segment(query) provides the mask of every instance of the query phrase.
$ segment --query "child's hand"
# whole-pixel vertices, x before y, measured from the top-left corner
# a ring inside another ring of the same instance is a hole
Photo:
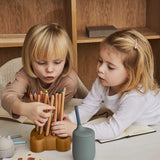
[[[76,129],[77,125],[71,122],[67,115],[64,115],[63,120],[63,121],[52,122],[51,127],[52,134],[55,134],[59,136],[60,137],[72,136],[73,131]]]
[[[35,124],[39,126],[43,126],[46,122],[48,119],[50,115],[50,113],[46,111],[51,110],[55,109],[54,108],[54,106],[50,106],[46,104],[38,102],[32,102],[30,103],[24,103],[25,106],[23,108],[24,116],[25,116],[34,122],[35,122]]]

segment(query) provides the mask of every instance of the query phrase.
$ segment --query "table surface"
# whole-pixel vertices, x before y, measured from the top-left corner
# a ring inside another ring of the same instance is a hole
[[[107,160],[105,159],[112,160],[143,160],[159,160],[160,158],[160,126],[152,126],[157,132],[149,134],[133,137],[131,138],[127,138],[115,141],[102,144],[98,142],[96,142],[96,151],[95,160]],[[17,122],[5,120],[0,120],[0,135],[2,136],[6,136],[11,135],[9,136],[18,135],[22,135],[22,137],[20,138],[14,139],[14,141],[26,141],[26,144],[19,144],[15,145],[15,153],[12,159],[19,157],[30,151],[30,133],[34,126],[29,124],[24,124]],[[72,153],[72,147],[70,151],[65,152],[51,151],[46,151],[39,153],[33,153],[37,155],[48,160],[53,160],[55,156],[57,160],[73,160]]]

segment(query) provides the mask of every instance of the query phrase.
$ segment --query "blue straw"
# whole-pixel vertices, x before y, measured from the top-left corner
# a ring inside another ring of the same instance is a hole
[[[11,136],[10,135],[11,139],[23,137],[20,135],[14,135],[16,136]]]
[[[25,144],[27,142],[25,141],[16,141],[18,142],[12,142],[16,145],[17,144]]]
[[[77,122],[78,125],[81,125],[80,116],[79,115],[78,106],[75,106],[75,110],[76,114]]]

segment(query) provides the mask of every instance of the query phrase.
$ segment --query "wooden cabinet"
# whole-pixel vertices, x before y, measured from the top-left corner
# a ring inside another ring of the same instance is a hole
[[[93,26],[114,25],[117,29],[126,28],[135,28],[145,36],[150,42],[152,46],[154,52],[155,60],[155,76],[160,84],[160,17],[159,19],[160,13],[160,0],[75,0],[77,1],[72,1],[74,9],[76,12],[72,18],[72,22],[74,25],[72,29],[74,30],[73,39],[73,43],[75,48],[77,52],[78,62],[78,73],[80,77],[85,84],[90,89],[92,84],[96,77],[96,65],[98,56],[99,48],[99,44],[102,40],[102,38],[88,38],[85,30],[86,26]]]
[[[96,66],[99,49],[99,42],[101,42],[103,38],[88,38],[85,30],[86,26],[91,26],[114,25],[117,29],[126,28],[135,28],[143,34],[150,42],[152,46],[154,52],[155,60],[155,76],[160,84],[160,62],[160,18],[159,20],[160,12],[160,0],[33,0],[11,0],[1,0],[0,3],[0,56],[1,54],[0,65],[1,65],[6,61],[16,56],[20,56],[21,48],[24,40],[25,34],[30,27],[38,23],[45,22],[56,22],[63,26],[66,29],[72,40],[76,54],[75,68],[79,75],[81,79],[86,85],[90,89],[92,84],[96,77]]]

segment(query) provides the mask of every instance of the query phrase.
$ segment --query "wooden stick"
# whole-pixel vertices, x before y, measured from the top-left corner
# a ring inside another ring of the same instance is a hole
[[[44,103],[47,104],[48,98],[48,94],[45,95]],[[41,126],[40,129],[40,133],[38,134],[42,134],[43,132],[43,126]]]
[[[40,102],[41,100],[41,96],[42,95],[38,94],[38,100],[36,101]],[[39,127],[40,126],[36,125],[36,131],[39,132]]]
[[[50,135],[49,134],[50,127],[52,116],[52,110],[50,110],[50,116],[47,123],[46,136]],[[53,106],[54,104],[54,95],[51,96],[51,101],[50,105]]]
[[[35,91],[34,93],[34,98],[36,102],[37,100],[37,95]]]
[[[41,98],[41,102],[43,102],[43,91],[41,89],[40,94]]]
[[[66,87],[63,88],[64,92],[65,94],[66,92]]]
[[[58,96],[58,112],[57,110],[58,114],[57,112],[58,116],[57,119],[60,120],[60,116],[61,104],[61,93],[59,93]]]
[[[30,101],[33,102],[33,96],[31,92],[30,95]]]
[[[61,104],[61,106],[60,110],[61,108],[60,113],[60,121],[64,120],[63,119],[64,105],[65,94],[65,90],[62,91]]]
[[[40,102],[41,98],[41,96],[42,95],[38,94],[38,98],[37,101]]]
[[[57,104],[58,100],[58,93],[56,93],[55,96],[55,108],[54,113],[53,122],[56,122],[57,120],[57,115],[58,103]],[[52,135],[55,136],[55,134]]]
[[[47,102],[50,106],[51,104],[49,97],[48,95],[48,99]],[[52,97],[52,96],[51,95],[51,97]]]
[[[30,101],[33,102],[34,100],[33,101],[33,96],[31,92],[30,95]],[[37,130],[37,126],[35,124],[36,132]]]
[[[57,104],[58,100],[58,93],[56,93],[55,98],[55,106],[54,115],[53,122],[56,122],[57,120],[57,114],[58,102]]]
[[[40,94],[42,97],[43,92],[41,89]]]

